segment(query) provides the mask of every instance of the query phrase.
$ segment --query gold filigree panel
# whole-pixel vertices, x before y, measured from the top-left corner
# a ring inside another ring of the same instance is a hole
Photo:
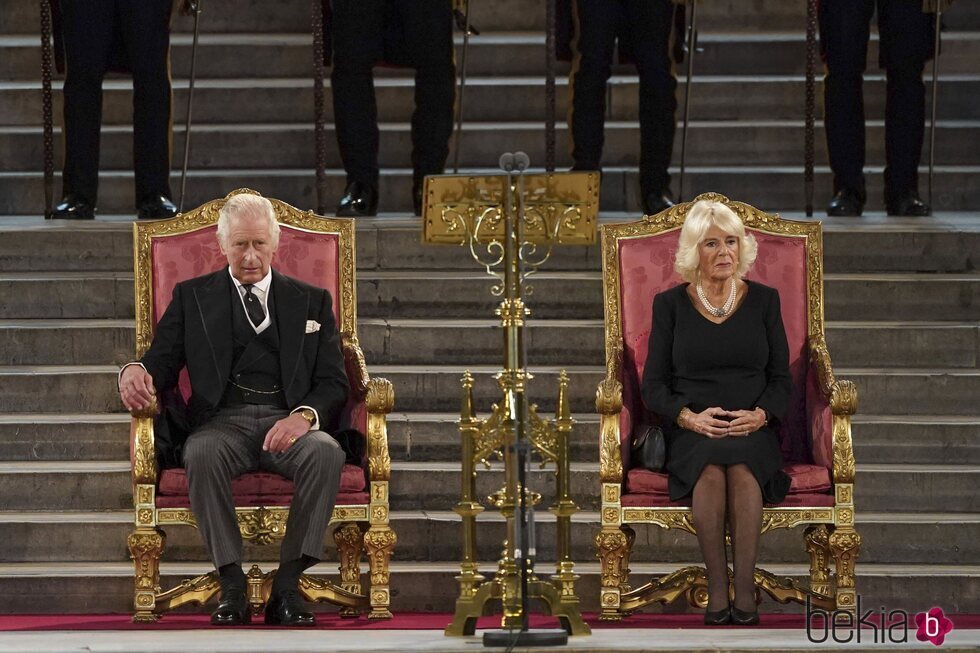
[[[503,242],[505,230],[503,208],[506,202],[507,175],[502,174],[484,176],[462,175],[441,175],[426,178],[423,212],[423,242],[434,244],[464,245],[470,243],[470,235],[475,235],[475,242],[486,244]],[[524,174],[525,195],[522,239],[528,243],[554,245],[589,245],[594,243],[598,216],[599,176],[593,172]]]

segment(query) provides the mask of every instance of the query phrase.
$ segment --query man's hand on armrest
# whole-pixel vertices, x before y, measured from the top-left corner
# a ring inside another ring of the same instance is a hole
[[[129,411],[144,409],[150,406],[156,397],[156,393],[152,377],[140,363],[128,363],[120,372],[118,379],[118,388],[122,402]]]

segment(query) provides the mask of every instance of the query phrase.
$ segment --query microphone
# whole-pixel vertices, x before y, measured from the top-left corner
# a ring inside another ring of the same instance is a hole
[[[506,152],[500,156],[498,164],[500,168],[508,172],[514,171],[515,165],[515,154],[508,152]]]
[[[514,167],[519,171],[523,171],[527,169],[530,165],[530,161],[529,157],[524,151],[519,151],[513,154],[513,159]]]

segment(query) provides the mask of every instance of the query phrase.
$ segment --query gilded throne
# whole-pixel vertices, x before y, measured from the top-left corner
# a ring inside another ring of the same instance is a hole
[[[329,602],[341,606],[341,615],[355,617],[365,610],[370,618],[390,618],[389,562],[397,538],[389,525],[389,489],[390,466],[385,415],[393,408],[394,394],[390,381],[369,376],[357,338],[356,318],[354,223],[348,219],[326,219],[271,199],[281,229],[280,244],[272,265],[287,275],[327,289],[333,298],[351,392],[340,420],[340,427],[356,429],[367,436],[360,462],[345,464],[336,505],[331,520],[339,556],[340,584],[310,576],[302,577],[299,588],[308,600]],[[132,414],[131,451],[135,527],[127,542],[135,567],[134,622],[153,622],[164,612],[188,603],[204,604],[220,590],[215,571],[186,581],[165,592],[160,588],[160,560],[167,539],[162,526],[195,525],[183,468],[159,469],[154,447],[153,409]],[[226,264],[215,239],[218,210],[231,195],[255,192],[244,188],[169,220],[134,224],[134,258],[136,305],[136,353],[138,358],[150,347],[157,321],[166,309],[176,283],[219,269]],[[249,473],[232,482],[242,539],[260,545],[283,538],[292,492],[292,482],[269,473]],[[273,572],[265,573],[255,564],[248,573],[248,592],[251,608],[257,613],[268,599]],[[371,579],[366,593],[362,588],[360,561],[366,549]],[[181,376],[179,392],[186,398],[191,394],[186,371]]]
[[[757,596],[764,592],[781,603],[810,601],[817,608],[856,610],[855,567],[861,540],[854,527],[854,464],[849,417],[856,411],[857,393],[854,384],[834,377],[824,333],[821,223],[788,221],[711,192],[695,198],[721,201],[735,211],[759,242],[759,255],[748,277],[776,288],[780,292],[783,319],[789,345],[793,390],[790,409],[780,432],[785,471],[791,478],[790,492],[781,504],[764,506],[762,530],[804,527],[805,548],[809,555],[809,588],[757,567],[755,574]],[[630,466],[630,444],[634,427],[659,418],[646,412],[639,392],[651,328],[651,307],[654,295],[682,282],[672,267],[680,229],[693,201],[635,222],[602,226],[602,248],[605,326],[606,376],[597,389],[597,410],[600,414],[601,528],[595,540],[601,566],[600,619],[617,620],[649,604],[686,598],[690,604],[704,608],[708,599],[704,568],[688,566],[633,589],[629,581],[629,564],[635,538],[634,524],[648,524],[695,533],[688,501],[670,502],[667,489],[667,474]]]

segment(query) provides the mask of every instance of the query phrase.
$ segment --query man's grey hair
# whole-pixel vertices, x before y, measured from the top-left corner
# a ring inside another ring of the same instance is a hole
[[[217,238],[220,244],[226,245],[232,219],[246,215],[266,216],[270,224],[270,233],[273,246],[278,243],[280,232],[280,227],[276,219],[272,203],[267,199],[261,196],[244,193],[231,197],[219,211],[217,226]]]

